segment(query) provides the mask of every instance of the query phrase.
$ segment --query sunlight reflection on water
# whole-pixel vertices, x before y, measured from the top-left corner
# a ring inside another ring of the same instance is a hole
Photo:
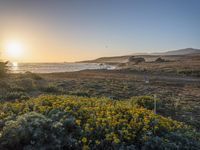
[[[18,63],[17,62],[13,62],[11,65],[11,71],[14,72],[18,70],[19,68],[18,67]]]

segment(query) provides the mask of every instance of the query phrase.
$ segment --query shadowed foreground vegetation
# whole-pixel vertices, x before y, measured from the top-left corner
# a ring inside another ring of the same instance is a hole
[[[147,98],[137,97],[124,101],[115,101],[105,98],[91,98],[67,96],[40,96],[42,97],[30,99],[26,101],[6,102],[0,103],[0,149],[64,149],[141,149],[146,150],[165,149],[188,150],[196,150],[200,149],[200,135],[194,131],[188,126],[176,121],[155,114],[150,110],[146,109],[140,106],[151,108],[151,103],[147,103]]]

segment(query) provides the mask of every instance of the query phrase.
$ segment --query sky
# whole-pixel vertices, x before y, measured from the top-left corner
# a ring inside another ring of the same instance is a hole
[[[195,48],[200,48],[200,0],[0,0],[0,58],[13,61],[28,62],[67,62],[92,59],[104,56],[112,56],[127,55],[135,53],[141,53],[160,52],[190,47]],[[20,51],[11,52],[17,48],[24,49]],[[21,46],[12,46],[13,41]],[[11,47],[10,53],[8,53],[6,47]]]

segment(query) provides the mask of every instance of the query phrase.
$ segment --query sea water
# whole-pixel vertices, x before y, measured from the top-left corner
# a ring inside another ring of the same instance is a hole
[[[94,63],[14,63],[9,65],[9,68],[12,73],[22,73],[26,72],[39,73],[45,73],[62,72],[72,72],[84,70],[101,69],[107,69],[112,70],[110,69],[115,69],[115,67],[110,65]]]

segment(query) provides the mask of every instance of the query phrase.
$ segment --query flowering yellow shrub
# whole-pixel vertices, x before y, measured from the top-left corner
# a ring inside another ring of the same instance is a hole
[[[64,121],[68,118],[72,118],[73,126],[80,130],[76,130],[77,134],[73,134],[75,140],[75,144],[85,149],[90,148],[101,148],[117,146],[129,146],[131,145],[137,148],[149,141],[152,140],[152,137],[163,137],[163,141],[169,141],[164,135],[175,132],[183,130],[189,130],[189,127],[181,123],[168,118],[163,117],[159,115],[155,115],[152,111],[144,108],[138,108],[132,105],[131,106],[131,101],[113,101],[109,99],[105,98],[86,98],[82,97],[60,96],[41,96],[41,97],[28,100],[29,101],[15,102],[5,102],[0,104],[0,119],[3,121],[4,125],[0,126],[0,137],[5,139],[4,132],[6,126],[6,122],[11,118],[13,120],[17,120],[17,117],[31,112],[35,112],[47,117],[49,120],[50,118],[54,128],[59,130],[62,128],[68,128],[68,130],[72,130]],[[58,133],[61,135],[68,134],[63,132]]]

